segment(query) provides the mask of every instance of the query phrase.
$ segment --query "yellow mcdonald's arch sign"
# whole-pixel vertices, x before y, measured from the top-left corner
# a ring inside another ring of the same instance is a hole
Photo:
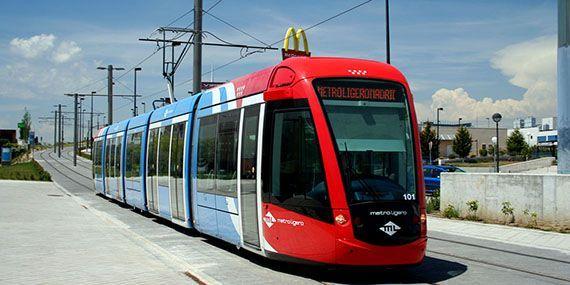
[[[310,52],[309,50],[307,38],[305,32],[302,28],[297,29],[296,31],[294,27],[289,27],[286,33],[284,40],[284,45],[282,51],[283,60],[291,57],[310,56]],[[290,39],[293,39],[293,49],[290,49],[289,46]],[[301,39],[303,43],[303,50],[299,50],[299,46]]]

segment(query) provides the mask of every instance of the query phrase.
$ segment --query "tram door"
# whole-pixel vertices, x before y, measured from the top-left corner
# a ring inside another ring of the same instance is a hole
[[[240,183],[241,189],[241,215],[243,231],[243,238],[244,242],[255,247],[259,247],[259,236],[257,206],[257,174],[258,170],[257,165],[257,154],[258,150],[257,146],[259,118],[259,105],[245,108],[243,120],[241,155],[241,179]]]
[[[183,169],[184,165],[184,150],[186,122],[180,122],[172,126],[172,140],[170,152],[170,197],[172,217],[182,221],[186,220],[185,219],[184,188],[184,173]]]
[[[146,185],[147,191],[147,206],[150,212],[158,213],[158,203],[157,196],[158,198],[157,177],[157,158],[158,136],[159,129],[155,128],[150,130],[149,135],[148,151],[147,160],[147,181]]]

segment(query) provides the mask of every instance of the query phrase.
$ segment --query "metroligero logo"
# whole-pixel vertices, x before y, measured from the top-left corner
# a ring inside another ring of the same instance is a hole
[[[276,221],[276,220],[272,214],[270,213],[272,212],[267,212],[267,213],[263,218],[264,222],[267,224],[268,228],[271,228]]]
[[[389,222],[385,224],[386,225],[380,227],[380,230],[384,232],[390,236],[394,235],[397,231],[401,229],[399,226],[394,223],[390,221]]]
[[[278,223],[295,227],[301,227],[305,225],[304,221],[291,219],[289,218],[276,218],[268,211],[266,215],[263,218],[263,220],[270,229],[275,223]]]

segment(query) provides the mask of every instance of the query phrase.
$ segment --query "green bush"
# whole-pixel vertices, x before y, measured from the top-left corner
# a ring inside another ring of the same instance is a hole
[[[527,209],[526,208],[523,212],[524,215],[527,216],[528,221],[527,226],[527,227],[532,228],[537,228],[538,226],[538,215],[535,211],[531,212]]]
[[[480,149],[479,152],[480,156],[485,157],[489,154],[488,153],[487,149]]]
[[[437,189],[431,197],[428,197],[426,208],[427,213],[430,213],[441,210],[440,209],[440,196],[439,189]]]
[[[506,201],[502,203],[502,207],[501,211],[505,217],[507,223],[513,223],[515,220],[514,213],[514,209],[509,201]]]
[[[449,219],[455,218],[459,218],[460,216],[459,212],[454,206],[449,204],[446,207],[443,211],[442,215],[446,218],[451,218]]]
[[[457,158],[457,155],[453,153],[451,153],[448,157],[449,159],[453,159]]]
[[[479,206],[479,202],[476,200],[471,200],[465,203],[468,207],[468,214],[466,218],[469,220],[478,220],[477,213]]]

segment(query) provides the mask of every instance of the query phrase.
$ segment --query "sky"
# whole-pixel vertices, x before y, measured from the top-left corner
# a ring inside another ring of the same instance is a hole
[[[463,121],[486,126],[488,117],[497,111],[504,115],[503,126],[511,127],[513,118],[532,115],[538,118],[552,116],[556,113],[556,0],[508,1],[392,0],[390,15],[391,39],[391,63],[405,74],[411,86],[419,121],[435,120],[435,110],[442,106],[441,120],[455,122],[461,117]],[[157,27],[164,26],[193,8],[193,1],[169,0],[149,0],[47,1],[31,0],[27,1],[1,1],[0,6],[0,119],[0,128],[14,129],[26,110],[31,113],[36,134],[47,142],[53,141],[53,126],[41,117],[53,117],[54,104],[65,104],[70,112],[73,101],[63,93],[97,91],[106,95],[106,72],[96,68],[110,64],[129,69],[156,50],[156,44],[137,40],[159,34],[153,32]],[[258,1],[221,0],[209,13],[249,33],[264,43],[273,43],[282,39],[288,26],[308,27],[364,1]],[[384,0],[374,0],[362,6],[306,32],[313,56],[338,56],[386,61]],[[220,68],[226,63],[240,57],[239,49],[206,46],[203,51],[203,71],[215,70],[213,77],[214,81],[226,81],[278,63],[281,59],[280,52],[274,51],[253,54],[233,64]],[[143,70],[138,73],[138,91],[149,110],[152,100],[166,96],[166,82],[162,76],[162,53],[158,52],[140,66]],[[215,36],[228,42],[257,45],[261,43],[233,29],[210,15],[204,15],[203,29],[210,33],[204,41],[217,42]],[[132,94],[133,72],[116,71],[115,94]],[[131,117],[132,102],[124,98],[115,98],[115,121]],[[175,82],[182,83],[192,78],[191,51],[175,75]],[[192,87],[189,82],[175,87],[175,97],[185,98]],[[94,110],[106,113],[106,98],[95,98]],[[193,21],[192,12],[171,25],[186,27]],[[211,7],[217,0],[204,0],[204,9]],[[71,139],[71,126],[66,128],[66,139]],[[203,80],[210,80],[209,74]]]

